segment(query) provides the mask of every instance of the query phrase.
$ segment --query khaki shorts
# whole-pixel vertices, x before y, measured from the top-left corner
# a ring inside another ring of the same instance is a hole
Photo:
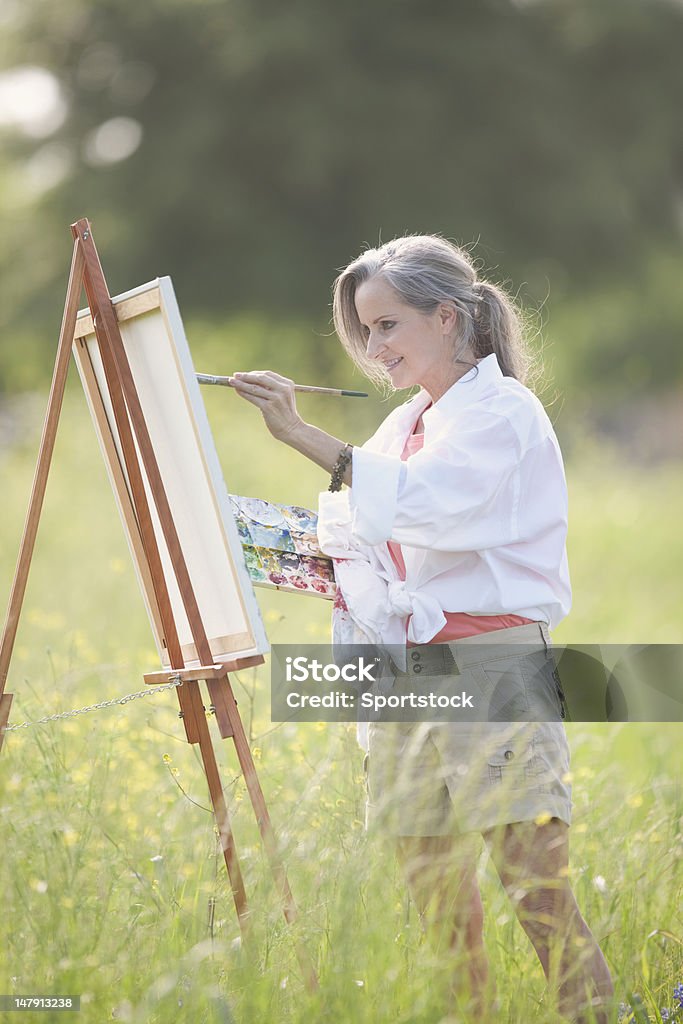
[[[508,644],[524,644],[527,653],[531,644],[547,656],[547,679],[549,691],[557,704],[557,721],[407,722],[370,722],[368,731],[369,749],[365,761],[367,791],[366,826],[394,836],[435,836],[484,830],[511,822],[556,817],[571,824],[571,786],[569,780],[569,751],[553,674],[554,664],[546,624],[536,623],[455,641],[448,645],[460,670],[460,683],[466,688],[468,679],[496,679],[499,693],[509,675],[512,688],[515,684],[515,654],[505,649]],[[506,675],[504,680],[500,669],[504,661]],[[476,643],[476,656],[471,645]]]

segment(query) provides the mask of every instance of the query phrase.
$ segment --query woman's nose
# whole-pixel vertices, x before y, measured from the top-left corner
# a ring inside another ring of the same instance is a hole
[[[383,347],[381,338],[372,333],[369,334],[367,341],[366,355],[371,359],[376,359]]]

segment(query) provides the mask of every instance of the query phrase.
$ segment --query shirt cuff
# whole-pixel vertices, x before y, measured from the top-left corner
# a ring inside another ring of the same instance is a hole
[[[352,459],[352,484],[350,492],[350,501],[352,513],[352,531],[356,538],[366,545],[375,545],[390,540],[397,509],[398,493],[406,471],[405,463],[399,458],[354,447]]]

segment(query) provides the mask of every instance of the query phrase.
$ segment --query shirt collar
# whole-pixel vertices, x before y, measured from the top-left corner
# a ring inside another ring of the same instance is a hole
[[[428,392],[424,388],[397,409],[397,418],[394,422],[394,428],[387,452],[392,453],[401,453],[407,438],[420,416],[423,416],[426,431],[436,428],[441,420],[447,419],[456,411],[465,407],[475,401],[488,386],[504,378],[494,353],[480,360],[477,367],[470,370],[451,386],[448,391],[434,405]]]
[[[474,402],[493,384],[503,379],[503,375],[494,352],[479,361],[478,365],[470,370],[455,382],[435,404],[427,408],[430,399],[426,392],[421,391],[415,399],[424,397],[424,422],[436,421],[443,417],[449,417],[455,412],[465,408]]]

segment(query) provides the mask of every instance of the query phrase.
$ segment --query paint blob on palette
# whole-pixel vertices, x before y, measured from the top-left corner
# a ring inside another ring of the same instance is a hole
[[[299,506],[277,504],[260,499],[230,495],[231,506],[244,552],[246,565],[253,585],[276,588],[330,599],[334,598],[336,591],[333,562],[320,551],[317,539],[317,513]]]

